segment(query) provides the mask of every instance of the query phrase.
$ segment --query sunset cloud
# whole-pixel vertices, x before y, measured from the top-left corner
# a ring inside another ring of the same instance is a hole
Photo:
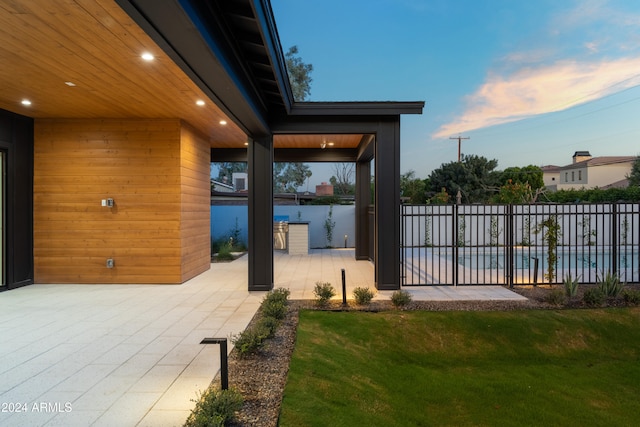
[[[577,105],[589,102],[640,84],[640,58],[624,58],[619,60],[595,62],[561,61],[549,66],[533,68],[524,68],[509,75],[489,75],[485,83],[473,94],[467,97],[465,111],[451,122],[443,125],[431,137],[435,139],[446,138],[468,131],[516,121],[542,114],[561,111]]]

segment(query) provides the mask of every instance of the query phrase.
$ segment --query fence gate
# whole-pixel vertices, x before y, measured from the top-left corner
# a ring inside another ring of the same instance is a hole
[[[619,275],[622,280],[631,283],[640,281],[640,204],[576,204],[572,205],[548,204],[524,205],[403,205],[401,223],[401,264],[402,285],[501,285],[551,283],[560,283],[568,274],[584,283],[596,283],[599,277],[608,272]]]

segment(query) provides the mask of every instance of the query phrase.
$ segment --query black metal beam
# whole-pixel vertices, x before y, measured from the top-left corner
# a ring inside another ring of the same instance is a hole
[[[273,287],[273,141],[273,137],[269,135],[249,141],[248,156],[248,177],[249,181],[248,204],[248,248],[249,278],[248,287],[249,291],[270,291]]]
[[[240,149],[220,148],[213,148],[210,150],[211,162],[247,162],[247,148]]]
[[[274,149],[274,162],[355,162],[358,154],[358,149],[289,149],[281,148],[279,149]],[[231,149],[215,148],[211,150],[211,162],[247,162],[247,149]]]
[[[375,149],[375,276],[376,287],[380,290],[395,290],[400,288],[400,121],[399,120],[382,123],[376,136]]]
[[[362,162],[369,161],[374,158],[375,146],[375,135],[364,135],[361,141],[358,146],[357,161]]]
[[[290,116],[285,118],[274,119],[270,122],[271,128],[274,134],[375,134],[378,130],[380,121],[398,120],[400,116],[362,116],[358,117],[336,116]]]
[[[317,148],[309,149],[302,148],[300,149],[289,149],[282,148],[274,150],[274,158],[276,162],[356,162],[357,150],[355,149],[336,149],[332,148],[322,149]]]
[[[355,219],[355,256],[357,260],[371,260],[373,255],[369,253],[370,238],[374,237],[370,236],[369,227],[369,206],[371,203],[371,165],[370,161],[358,161],[356,164],[356,180],[355,203],[356,216]]]

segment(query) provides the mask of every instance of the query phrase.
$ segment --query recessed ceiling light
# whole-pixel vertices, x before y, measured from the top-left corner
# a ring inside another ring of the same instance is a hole
[[[197,100],[196,103],[199,106],[203,106],[205,105],[205,101],[201,100]]]
[[[244,145],[247,146],[250,144],[248,142],[244,142]]]
[[[220,120],[219,124],[222,125],[226,125],[227,123],[227,121],[225,120]]]
[[[334,142],[328,142],[328,146],[334,146]]]
[[[26,106],[30,106],[32,104],[30,100],[26,99],[23,99],[21,102],[22,105]]]
[[[75,87],[76,85],[76,84],[70,81],[63,82],[66,83],[64,84],[70,87]]]
[[[141,56],[142,59],[146,61],[152,61],[154,59],[154,55],[148,52],[144,52]]]

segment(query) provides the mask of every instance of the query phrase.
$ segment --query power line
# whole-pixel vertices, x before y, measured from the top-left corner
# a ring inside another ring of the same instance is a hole
[[[468,140],[471,138],[469,137],[463,137],[460,136],[456,137],[451,137],[448,139],[454,140],[458,139],[458,163],[462,162],[461,161],[461,141],[464,140]]]

